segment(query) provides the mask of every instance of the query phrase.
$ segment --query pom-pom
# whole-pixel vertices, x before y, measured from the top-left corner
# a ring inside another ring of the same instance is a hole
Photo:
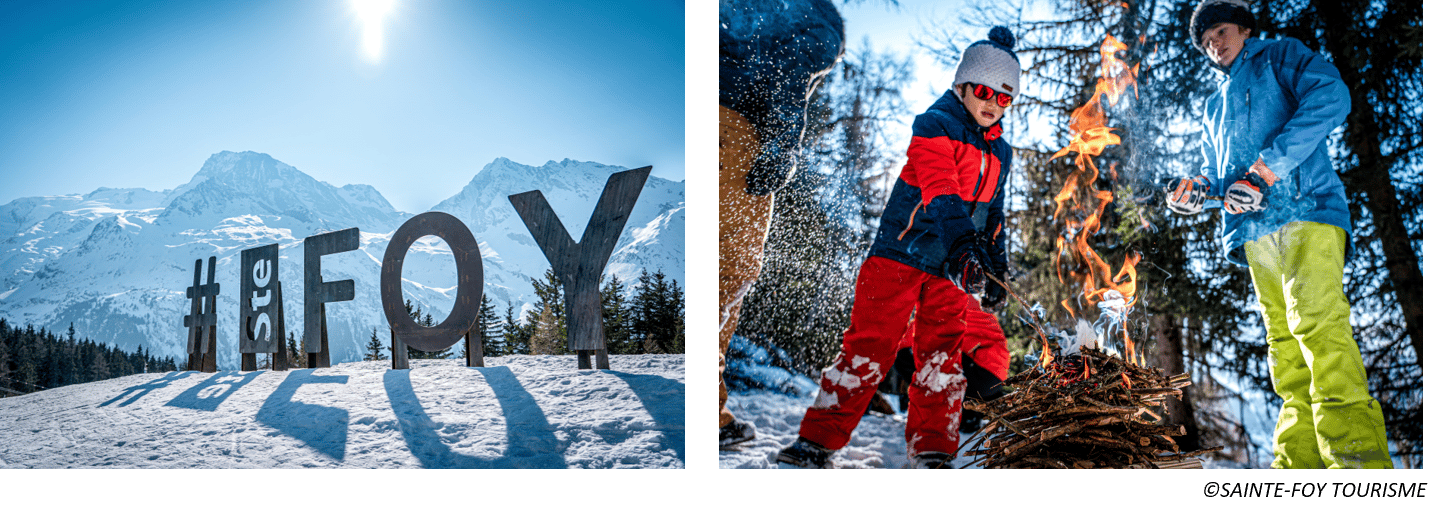
[[[1016,39],[1012,32],[1004,26],[995,26],[989,32],[988,37],[990,40],[1005,48],[1011,48],[1015,45]]]

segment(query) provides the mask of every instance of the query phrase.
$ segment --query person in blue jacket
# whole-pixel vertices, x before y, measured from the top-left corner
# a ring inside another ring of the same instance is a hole
[[[1192,42],[1222,75],[1216,92],[1206,100],[1202,143],[1203,165],[1198,176],[1180,181],[1166,199],[1171,210],[1190,216],[1219,203],[1206,197],[1221,197],[1224,210],[1222,240],[1227,260],[1249,268],[1267,331],[1270,371],[1274,388],[1283,401],[1274,436],[1275,468],[1392,468],[1380,405],[1367,391],[1366,375],[1349,319],[1351,309],[1343,289],[1343,266],[1350,247],[1351,220],[1344,189],[1325,146],[1327,135],[1342,124],[1350,111],[1350,95],[1335,66],[1293,38],[1266,40],[1252,37],[1257,23],[1244,0],[1202,0],[1194,12],[1189,28]]]

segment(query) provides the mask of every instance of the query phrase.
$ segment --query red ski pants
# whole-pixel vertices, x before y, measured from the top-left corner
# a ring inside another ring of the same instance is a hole
[[[910,404],[906,429],[909,456],[932,451],[953,453],[959,448],[959,425],[966,380],[962,372],[962,349],[978,345],[964,342],[964,336],[999,338],[1002,334],[996,318],[982,311],[977,301],[947,280],[889,259],[872,256],[863,263],[858,278],[850,325],[843,335],[843,349],[836,362],[822,373],[821,388],[814,405],[808,409],[799,429],[800,436],[833,450],[844,448],[886,372],[891,368],[914,310],[915,334],[913,352],[917,366],[909,392]],[[968,324],[996,326],[995,331],[967,332]]]

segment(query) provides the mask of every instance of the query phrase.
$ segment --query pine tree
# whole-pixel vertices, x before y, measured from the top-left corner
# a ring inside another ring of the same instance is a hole
[[[677,354],[682,354],[686,353],[684,324],[685,314],[685,304],[684,293],[676,280],[672,279],[669,283],[664,298],[665,302],[663,306],[665,318],[671,321],[671,327],[669,331],[670,338],[665,344],[668,353]]]
[[[639,352],[646,352],[644,343],[655,334],[652,326],[655,307],[656,288],[654,276],[644,267],[637,281],[637,288],[627,307],[629,326],[632,341],[636,343]]]
[[[95,381],[103,380],[111,378],[111,373],[106,355],[103,350],[97,347],[91,355],[89,376]]]
[[[10,388],[10,376],[14,369],[11,363],[11,352],[12,334],[6,320],[0,317],[0,388]],[[8,391],[0,390],[0,397],[4,397],[8,395]]]
[[[515,316],[515,305],[508,301],[505,318],[501,328],[502,339],[504,342],[505,354],[527,353],[529,349],[530,335],[529,325],[519,322]]]
[[[454,355],[453,351],[454,345],[443,350],[431,352],[423,351],[407,346],[408,359],[451,359]],[[434,327],[437,323],[431,314],[422,312],[419,308],[412,306],[407,299],[406,307],[412,318],[420,325],[426,327]]]
[[[529,328],[528,332],[533,338],[537,320],[543,311],[550,310],[552,317],[556,322],[558,331],[562,342],[566,342],[567,332],[565,318],[565,309],[562,287],[557,277],[552,269],[547,268],[541,281],[531,277],[531,282],[534,292],[538,299],[538,303],[526,312],[526,323]]]
[[[363,360],[370,361],[379,361],[387,359],[388,355],[383,357],[382,352],[386,347],[378,337],[377,330],[374,328],[365,349],[366,353]]]
[[[62,351],[58,345],[59,341],[47,339],[42,341],[41,351],[43,356],[40,362],[40,384],[46,388],[54,388],[63,385],[62,372]]]
[[[288,334],[287,347],[290,364],[290,368],[304,368],[308,367],[308,358],[304,352],[301,344],[296,339],[293,331]]]
[[[538,355],[560,354],[564,350],[565,344],[561,329],[564,323],[554,316],[549,306],[546,306],[533,322],[535,329],[530,341],[530,353]]]
[[[609,354],[621,354],[636,353],[636,348],[631,341],[624,288],[617,276],[613,275],[601,291],[603,318],[603,331],[607,348]]]
[[[642,351],[650,353],[677,353],[684,352],[684,336],[677,335],[678,319],[684,318],[684,297],[678,283],[674,280],[667,281],[663,272],[652,274],[643,269],[638,290],[628,310],[632,339],[641,344]]]
[[[480,334],[482,348],[486,356],[497,356],[506,354],[506,348],[503,333],[502,321],[497,317],[495,304],[491,303],[488,296],[483,292],[480,307],[478,311],[476,323]]]

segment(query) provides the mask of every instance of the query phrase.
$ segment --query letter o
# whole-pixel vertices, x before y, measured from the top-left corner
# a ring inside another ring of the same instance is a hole
[[[396,338],[411,348],[431,352],[443,350],[453,345],[472,329],[481,304],[483,292],[483,264],[477,241],[464,223],[452,215],[440,212],[427,212],[409,219],[394,234],[386,250],[382,263],[380,287],[384,313]],[[401,282],[403,261],[412,244],[420,238],[432,235],[440,237],[451,248],[457,268],[458,282],[456,299],[447,318],[435,327],[424,327],[412,320],[405,310]]]

